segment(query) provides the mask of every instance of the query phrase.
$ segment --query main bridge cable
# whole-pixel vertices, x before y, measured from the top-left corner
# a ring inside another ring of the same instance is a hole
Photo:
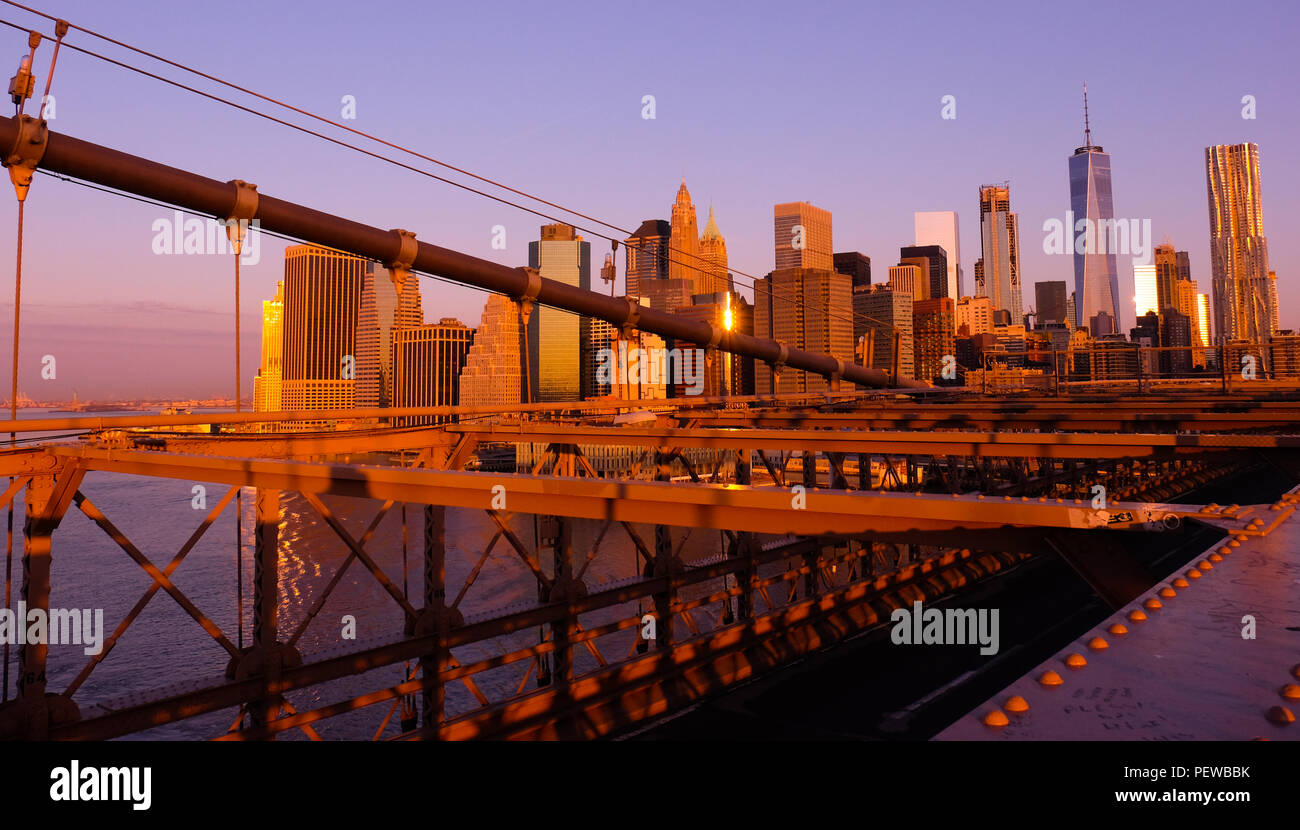
[[[64,135],[51,135],[52,147],[43,161],[46,169],[194,208],[208,215],[226,215],[234,199],[231,185]],[[262,197],[258,213],[261,227],[290,233],[326,247],[341,248],[362,257],[384,261],[391,258],[394,233],[276,198]],[[779,342],[732,331],[724,334],[723,350],[833,378],[837,375],[848,383],[896,388],[887,374],[824,354],[789,348]],[[485,287],[515,296],[525,292],[526,271],[426,243],[417,243],[417,269],[452,276],[456,281]],[[628,306],[601,294],[540,277],[541,303],[622,325],[628,315]],[[637,328],[687,342],[710,342],[714,325],[651,309],[642,310]],[[0,134],[12,140],[17,124],[0,122]],[[921,382],[900,379],[899,387],[925,389]]]
[[[172,60],[82,27],[69,24],[83,33],[206,79],[368,139],[527,198],[618,231],[630,237],[631,231],[469,171],[246,88]],[[565,222],[559,218],[437,175],[253,109],[69,43],[68,48],[260,117],[398,166],[555,222]],[[829,317],[854,322],[860,319],[897,331],[894,325],[863,314],[851,312],[846,316],[817,301],[779,294],[770,288],[759,288],[760,278],[739,270],[728,268],[731,273],[748,279],[757,299],[759,293],[794,304],[824,308]],[[670,247],[668,261],[712,277],[711,264],[701,256]],[[50,20],[56,19],[51,15],[10,0],[0,1]],[[618,239],[591,228],[573,225],[577,229],[615,243]],[[671,253],[683,254],[703,263],[705,267],[672,259]],[[0,18],[0,23],[22,31],[27,29]]]

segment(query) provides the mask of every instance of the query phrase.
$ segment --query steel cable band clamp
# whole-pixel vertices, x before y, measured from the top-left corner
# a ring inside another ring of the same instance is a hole
[[[714,362],[718,344],[719,344],[724,333],[724,329],[711,323],[706,323],[710,328],[710,337],[704,350],[707,365],[712,366]]]
[[[521,267],[527,278],[525,290],[519,299],[520,305],[520,312],[523,323],[527,325],[530,319],[533,306],[540,292],[542,286],[540,271],[530,267]]]
[[[401,295],[406,283],[412,272],[412,268],[418,252],[418,244],[415,233],[404,229],[391,229],[392,233],[396,234],[399,240],[399,247],[396,255],[392,261],[385,264],[399,296]]]
[[[786,364],[789,353],[788,347],[784,341],[776,341],[779,348],[779,354],[776,360],[768,363],[773,374],[779,377]]]
[[[31,116],[23,115],[17,119],[17,131],[14,145],[4,160],[19,201],[24,201],[36,170],[47,148],[48,140],[48,129],[46,123]]]
[[[259,196],[256,185],[240,180],[226,182],[235,188],[235,202],[226,221],[227,235],[236,256],[241,255],[246,229],[254,221],[259,205]]]
[[[623,297],[628,307],[627,317],[621,325],[622,337],[625,340],[631,341],[639,323],[640,309],[640,303],[630,297]]]

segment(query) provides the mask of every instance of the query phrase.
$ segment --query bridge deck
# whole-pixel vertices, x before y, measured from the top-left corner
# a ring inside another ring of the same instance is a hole
[[[1300,568],[1300,497],[1295,489],[1276,504],[1243,507],[1233,519],[1208,519],[1232,533],[1192,562],[939,734],[938,740],[1300,740],[1300,724],[1284,720],[1299,713],[1300,675]],[[1255,617],[1255,639],[1243,638],[1243,616]],[[1087,665],[1072,669],[1065,661],[1071,654],[1083,656]],[[1047,686],[1040,680],[1049,670],[1059,676],[1061,685]],[[1016,695],[1029,707],[1018,714],[1009,702]],[[1101,650],[1090,648],[1093,638],[1102,638],[1109,646]],[[1127,634],[1110,633],[1116,623],[1127,629]],[[1136,610],[1146,615],[1144,622],[1130,618]],[[1163,607],[1148,608],[1151,598],[1158,598]],[[1171,588],[1176,596],[1160,596],[1161,588]]]

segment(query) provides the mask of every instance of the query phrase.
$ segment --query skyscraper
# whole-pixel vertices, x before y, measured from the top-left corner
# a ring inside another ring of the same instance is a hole
[[[928,296],[926,292],[927,276],[921,266],[912,264],[902,264],[889,267],[888,285],[892,290],[904,292],[912,295],[914,301],[926,299]]]
[[[867,286],[853,294],[854,315],[863,319],[861,335],[871,339],[872,368],[887,372],[893,372],[895,360],[894,351],[895,329],[897,333],[899,377],[914,377],[913,322],[913,298],[910,293],[892,290],[886,284]]]
[[[1141,317],[1149,312],[1155,312],[1159,313],[1157,287],[1157,265],[1147,265],[1133,264],[1133,275],[1135,290],[1134,303],[1136,317]]]
[[[1179,265],[1177,256],[1173,245],[1166,243],[1154,247],[1155,288],[1156,294],[1156,310],[1163,313],[1164,309],[1172,307],[1177,309],[1177,282],[1179,278]]]
[[[393,330],[394,388],[392,405],[397,408],[414,407],[455,406],[459,403],[459,378],[473,340],[474,331],[453,318],[444,318],[438,323]],[[456,419],[452,416],[411,416],[399,420],[406,425],[443,423]]]
[[[982,255],[976,267],[976,296],[989,296],[995,310],[1007,311],[1014,322],[1023,318],[1019,261],[1018,228],[1018,215],[1009,210],[1009,185],[986,185],[980,187],[980,203]]]
[[[712,206],[710,206],[708,219],[699,243],[699,254],[703,262],[699,263],[705,272],[696,282],[698,289],[693,294],[711,294],[731,291],[732,282],[728,268],[728,260],[725,239],[721,234],[716,223]]]
[[[310,245],[299,245],[285,249],[283,372],[281,408],[285,410],[330,409],[352,409],[356,399],[356,335],[361,292],[366,274],[373,272],[374,262],[350,254]]]
[[[514,406],[522,402],[521,322],[518,303],[504,295],[489,294],[463,368],[459,377],[459,403],[464,406]]]
[[[1270,279],[1266,238],[1263,234],[1258,145],[1251,143],[1209,146],[1205,151],[1210,225],[1210,251],[1215,328],[1218,341],[1247,340],[1264,342],[1276,329],[1275,283]]]
[[[833,254],[833,266],[835,271],[850,276],[853,288],[871,284],[871,261],[869,257],[859,252],[842,252]]]
[[[981,334],[992,332],[994,326],[992,302],[988,297],[965,297],[959,299],[956,303],[954,312],[955,316],[954,323],[957,337],[966,338]]]
[[[830,355],[852,363],[854,351],[854,324],[847,311],[852,305],[851,277],[828,269],[795,269],[777,269],[755,285],[754,336],[784,341],[789,347]],[[822,376],[786,368],[777,382],[767,363],[759,362],[755,366],[755,392],[759,394],[827,391],[828,380]]]
[[[957,299],[949,293],[949,271],[946,251],[941,245],[910,245],[900,249],[900,264],[918,264],[926,275],[926,283],[924,291],[926,298],[950,297]]]
[[[1119,325],[1119,287],[1115,252],[1105,245],[1107,227],[1113,223],[1114,216],[1112,200],[1110,157],[1102,148],[1091,144],[1090,127],[1087,105],[1086,84],[1084,90],[1085,144],[1075,150],[1068,163],[1072,214],[1076,221],[1086,219],[1091,241],[1082,255],[1074,246],[1075,290],[1079,325],[1087,325],[1094,316],[1104,311]],[[1072,239],[1076,229],[1070,228],[1067,233]]]
[[[945,251],[947,270],[947,292],[935,296],[947,296],[956,299],[965,294],[964,275],[960,262],[958,218],[956,211],[914,212],[914,222],[915,244],[919,246],[938,245]]]
[[[688,279],[692,286],[688,295],[699,293],[701,284],[705,281],[704,264],[700,259],[699,240],[696,211],[683,178],[672,207],[671,216],[671,257],[669,265],[669,279]]]
[[[918,301],[913,304],[913,348],[916,379],[932,382],[941,377],[945,357],[955,355],[955,302],[949,296]]]
[[[753,335],[754,309],[737,293],[733,291],[694,295],[691,306],[679,310],[678,316],[691,320],[707,322],[716,327],[748,335]],[[704,395],[729,395],[752,394],[753,359],[718,351],[704,368]],[[684,343],[679,341],[673,344],[685,348],[705,348],[707,344]],[[777,299],[778,309],[783,304]]]
[[[528,326],[528,374],[532,396],[525,395],[525,399],[537,402],[581,400],[580,360],[584,333],[587,325],[586,319],[564,310],[537,305],[532,311]],[[590,244],[582,239],[571,225],[556,223],[542,226],[540,241],[529,242],[529,266],[538,269],[543,277],[590,291]]]
[[[1207,347],[1213,342],[1210,319],[1209,296],[1205,293],[1198,293],[1197,298],[1197,315],[1198,337],[1201,345]]]
[[[627,296],[635,298],[648,296],[651,281],[667,281],[669,273],[669,255],[668,250],[671,234],[671,224],[663,220],[651,220],[647,219],[625,242],[625,291]]]
[[[832,217],[830,212],[806,202],[795,202],[774,205],[774,242],[776,270],[797,268],[833,270],[833,250]]]
[[[1038,314],[1038,321],[1041,326],[1049,323],[1065,323],[1067,318],[1067,289],[1065,281],[1046,281],[1035,283],[1035,307]]]
[[[278,281],[276,293],[272,300],[263,301],[263,322],[261,344],[261,360],[258,372],[254,379],[254,411],[278,411],[281,407],[282,368],[283,362],[283,281]]]
[[[392,331],[423,324],[423,314],[418,279],[408,279],[401,295],[400,308],[396,287],[388,272],[377,273],[372,268],[364,277],[358,317],[356,366],[356,404],[358,408],[386,407],[390,404],[392,385]]]

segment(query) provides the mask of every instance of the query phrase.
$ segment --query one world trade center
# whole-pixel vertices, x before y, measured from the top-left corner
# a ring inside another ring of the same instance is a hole
[[[1107,231],[1113,224],[1110,156],[1099,146],[1092,145],[1087,107],[1087,90],[1084,86],[1085,145],[1077,148],[1069,161],[1071,209],[1076,224],[1074,256],[1076,325],[1087,326],[1094,337],[1120,330],[1118,277],[1115,252],[1107,244]],[[1079,252],[1078,240],[1086,230],[1088,242],[1083,253]],[[1105,322],[1093,319],[1103,311],[1111,318]]]

